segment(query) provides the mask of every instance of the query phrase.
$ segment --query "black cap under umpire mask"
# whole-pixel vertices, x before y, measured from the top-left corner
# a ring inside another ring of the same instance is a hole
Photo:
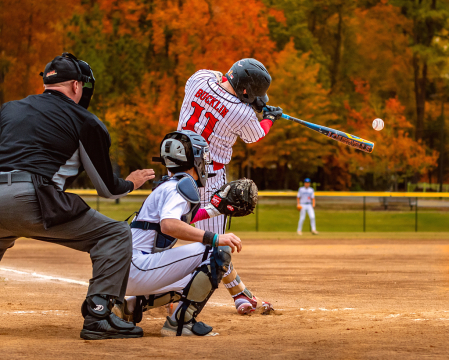
[[[82,60],[78,60],[74,55],[65,52],[60,56],[55,57],[51,62],[46,65],[44,72],[41,72],[40,75],[43,76],[43,80],[44,84],[54,84],[72,80],[75,80],[83,82],[83,89],[82,96],[78,104],[87,109],[94,92],[95,79],[91,68],[88,63]]]

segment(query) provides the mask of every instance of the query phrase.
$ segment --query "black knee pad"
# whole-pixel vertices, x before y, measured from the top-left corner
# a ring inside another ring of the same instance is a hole
[[[210,258],[211,272],[212,278],[211,280],[213,288],[216,289],[221,281],[224,275],[228,270],[231,263],[232,255],[232,249],[228,246],[222,246],[215,248],[213,248],[213,252]]]

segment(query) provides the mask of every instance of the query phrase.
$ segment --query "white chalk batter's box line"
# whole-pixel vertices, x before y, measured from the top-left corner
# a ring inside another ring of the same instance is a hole
[[[0,267],[0,271],[10,272],[13,273],[21,275],[25,275],[35,277],[42,280],[48,280],[46,281],[53,280],[58,281],[75,284],[84,286],[88,286],[90,284],[87,282],[79,281],[71,279],[59,277],[50,276],[42,274],[39,274],[35,272],[31,273],[7,268]]]
[[[81,281],[60,277],[58,277],[41,274],[22,271],[14,269],[0,267],[0,271],[8,272],[16,274],[21,275],[31,276],[41,280],[48,281],[57,281],[85,286],[89,286],[89,284],[90,283]],[[227,306],[233,307],[233,305],[231,304],[227,304],[216,302],[208,302],[208,305],[224,307],[229,307]],[[18,314],[20,313],[15,312]]]

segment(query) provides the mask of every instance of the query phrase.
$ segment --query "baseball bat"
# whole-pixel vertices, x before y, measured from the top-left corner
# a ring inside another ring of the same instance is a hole
[[[290,116],[286,114],[282,114],[282,118],[298,123],[311,129],[332,139],[347,145],[368,153],[372,153],[374,148],[374,143],[363,139],[354,135],[349,134],[341,131],[326,127],[312,123]],[[268,110],[267,107],[263,109]]]

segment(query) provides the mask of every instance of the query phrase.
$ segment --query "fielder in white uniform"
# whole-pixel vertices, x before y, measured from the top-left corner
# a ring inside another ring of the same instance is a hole
[[[312,234],[316,235],[318,232],[316,231],[315,212],[314,214],[315,200],[314,189],[310,185],[310,179],[306,178],[304,182],[304,186],[299,188],[297,196],[297,206],[300,211],[300,217],[297,231],[298,235],[302,235],[302,229],[305,218],[307,213],[309,216]]]
[[[190,130],[202,135],[210,145],[210,151],[213,164],[209,166],[208,171],[217,175],[207,181],[206,187],[201,189],[201,203],[204,207],[210,200],[214,192],[227,182],[225,167],[230,161],[232,156],[232,147],[239,136],[245,143],[252,143],[260,140],[266,135],[273,124],[282,114],[282,108],[267,106],[268,98],[266,94],[271,82],[271,77],[263,64],[254,59],[242,59],[234,64],[225,76],[216,71],[206,70],[201,70],[195,73],[186,83],[184,100],[181,108],[178,126],[178,130]],[[225,275],[223,282],[234,299],[237,310],[240,314],[247,314],[255,310],[257,306],[270,304],[259,301],[244,285],[231,265],[229,273]],[[219,216],[211,219],[200,221],[194,225],[198,228],[223,235],[225,229],[225,216]],[[263,119],[259,122],[256,111],[263,114]]]
[[[114,307],[114,313],[120,317],[136,323],[141,321],[143,311],[178,301],[179,305],[174,313],[166,319],[161,331],[162,336],[188,335],[213,336],[212,327],[200,322],[196,322],[196,318],[201,311],[230,266],[231,254],[236,248],[239,253],[242,247],[240,239],[233,234],[216,234],[195,228],[189,225],[200,219],[204,219],[221,214],[210,204],[204,208],[199,208],[200,196],[197,186],[204,186],[208,177],[207,169],[208,145],[202,137],[191,131],[177,131],[167,135],[161,144],[161,156],[159,160],[168,168],[169,176],[164,177],[144,203],[131,224],[133,243],[133,255],[130,270],[125,302]],[[194,242],[188,245],[172,248],[178,238]]]

